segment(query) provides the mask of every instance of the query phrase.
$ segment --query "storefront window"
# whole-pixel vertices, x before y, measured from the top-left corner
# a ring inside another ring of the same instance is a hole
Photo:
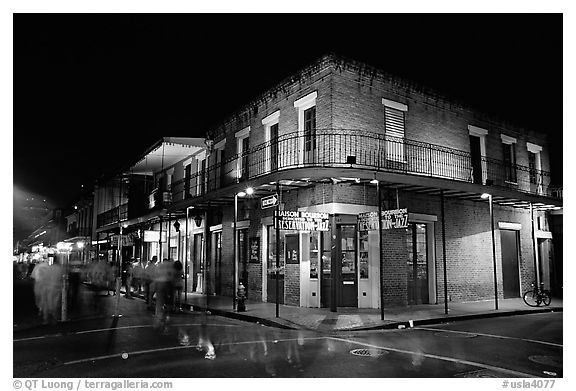
[[[331,240],[330,235],[331,235],[330,231],[323,231],[322,234],[323,247],[322,256],[322,270],[324,277],[330,276],[331,272]]]
[[[268,272],[270,273],[276,270],[276,231],[273,226],[268,226]],[[281,231],[280,236],[280,241],[279,264],[280,268],[279,273],[284,275],[284,239],[284,235]]]
[[[369,279],[369,269],[368,264],[369,266],[368,247],[368,231],[360,231],[360,241],[359,245],[360,245],[359,254],[360,256],[359,265],[360,279]]]
[[[317,231],[315,231],[310,233],[310,279],[318,279],[319,269],[319,235]]]

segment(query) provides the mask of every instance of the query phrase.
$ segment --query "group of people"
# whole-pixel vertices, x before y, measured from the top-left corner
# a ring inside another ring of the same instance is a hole
[[[153,256],[142,271],[141,280],[143,282],[146,301],[149,308],[155,308],[155,326],[160,327],[164,325],[168,319],[171,311],[181,311],[181,297],[183,286],[183,265],[179,260],[165,259],[159,263],[157,256]]]

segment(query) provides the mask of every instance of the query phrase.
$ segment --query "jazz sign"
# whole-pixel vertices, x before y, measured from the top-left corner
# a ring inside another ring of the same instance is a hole
[[[408,228],[408,213],[407,208],[400,209],[388,210],[382,211],[381,217],[382,225],[382,229],[403,228]],[[377,230],[379,229],[378,214],[377,212],[367,212],[358,214],[358,227],[359,231],[366,231]]]
[[[318,212],[288,211],[282,211],[276,212],[275,210],[275,227],[284,230],[313,231],[329,231],[329,217],[328,213]]]

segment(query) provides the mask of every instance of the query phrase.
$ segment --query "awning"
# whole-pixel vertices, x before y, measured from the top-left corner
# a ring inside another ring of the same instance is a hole
[[[159,171],[189,157],[199,153],[207,148],[204,138],[192,138],[170,137],[164,137],[150,148],[141,158],[138,162],[129,168],[127,174],[141,174],[150,175],[155,172]]]

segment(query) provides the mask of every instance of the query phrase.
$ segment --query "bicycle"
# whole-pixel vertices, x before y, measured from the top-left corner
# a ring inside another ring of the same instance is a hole
[[[540,283],[540,288],[536,287],[535,283],[531,284],[532,289],[524,293],[523,299],[526,304],[531,307],[538,307],[543,304],[546,306],[549,306],[551,302],[551,292],[543,288],[544,283]]]

